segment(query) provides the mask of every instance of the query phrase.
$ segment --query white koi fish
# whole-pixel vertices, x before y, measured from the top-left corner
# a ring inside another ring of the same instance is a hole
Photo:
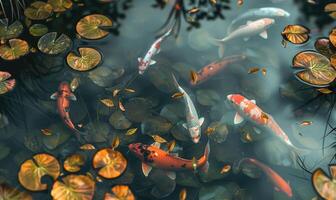
[[[174,75],[173,74],[173,78],[175,86],[178,88],[179,92],[183,94],[183,98],[185,105],[186,123],[183,124],[183,127],[187,129],[189,131],[191,138],[194,143],[198,143],[201,137],[201,127],[204,121],[204,119],[203,117],[199,118],[199,117],[193,102],[192,101],[190,97],[186,92],[178,83]]]
[[[138,62],[139,74],[142,75],[150,65],[153,65],[157,62],[151,58],[160,52],[161,44],[164,39],[169,36],[172,30],[171,28],[169,31],[159,38],[152,44],[150,48],[145,55],[144,58],[139,57],[138,60]]]
[[[255,100],[250,100],[239,94],[231,94],[226,97],[229,101],[237,111],[234,120],[234,124],[238,124],[242,122],[246,119],[259,127],[265,128],[275,135],[278,138],[297,153],[302,153],[306,154],[308,150],[304,149],[300,149],[293,145],[289,139],[287,135],[273,118],[270,114],[264,112],[261,108],[257,106]],[[261,130],[255,129],[257,133]]]
[[[219,49],[218,53],[220,57],[223,57],[224,53],[224,45],[228,42],[235,39],[239,38],[243,38],[245,39],[255,35],[260,35],[262,38],[267,39],[268,35],[266,30],[273,24],[274,24],[275,20],[270,18],[264,18],[254,21],[248,21],[246,25],[241,26],[235,30],[234,30],[225,37],[222,39],[215,39],[216,43],[219,47]]]

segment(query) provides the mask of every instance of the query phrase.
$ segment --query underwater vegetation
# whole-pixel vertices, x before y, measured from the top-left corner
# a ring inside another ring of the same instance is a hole
[[[312,0],[305,1],[265,0],[258,2],[218,0],[88,0],[0,0],[0,199],[23,200],[42,199],[65,200],[126,200],[177,199],[181,200],[252,199],[336,199],[335,171],[336,143],[335,109],[336,47],[336,2]],[[309,23],[310,18],[314,18],[315,24]]]

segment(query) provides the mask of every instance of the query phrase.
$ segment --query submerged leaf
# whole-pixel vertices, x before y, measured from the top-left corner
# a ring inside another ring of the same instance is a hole
[[[77,71],[87,71],[92,69],[98,66],[100,63],[102,59],[102,54],[101,56],[100,52],[93,48],[87,47],[82,47],[78,49],[79,53],[79,55],[77,55],[73,52],[70,52],[67,56],[66,61],[67,59],[67,64],[73,69]]]
[[[106,106],[112,108],[110,107],[114,107],[114,104],[112,99],[102,99],[100,100],[101,102],[102,103]]]
[[[294,44],[302,44],[308,41],[309,40],[309,36],[310,30],[307,28],[303,26],[299,25],[287,25],[281,34],[283,35],[284,40],[288,41]]]
[[[0,57],[5,60],[15,60],[29,53],[29,47],[28,43],[24,40],[18,39],[11,39],[8,41],[8,45],[4,44],[5,45],[0,45]]]
[[[332,46],[333,46],[329,40],[328,38],[320,38],[316,40],[314,46],[317,51],[328,58],[329,58],[333,55],[336,54],[336,52]]]
[[[130,136],[130,135],[134,135],[136,133],[137,129],[138,128],[132,128],[128,130],[127,131],[125,135]]]
[[[63,34],[61,34],[58,38],[57,36],[57,32],[50,32],[41,37],[38,42],[38,49],[42,52],[46,54],[54,55],[58,54],[63,53],[70,48],[71,44],[72,43],[70,38],[67,35]]]
[[[109,148],[99,150],[94,156],[93,159],[93,166],[95,169],[99,169],[98,172],[99,175],[105,178],[110,179],[119,177],[126,169],[127,165],[127,161],[125,157],[119,152],[111,149]]]
[[[93,14],[85,17],[80,20],[79,21],[76,26],[76,30],[79,35],[84,38],[89,39],[100,39],[108,35],[109,33],[108,31],[104,30],[104,28],[108,28],[112,26],[112,21],[107,17],[103,15],[97,14]]]

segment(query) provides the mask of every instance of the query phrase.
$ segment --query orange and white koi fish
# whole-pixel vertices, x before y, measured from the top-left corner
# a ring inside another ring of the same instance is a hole
[[[190,83],[193,85],[198,85],[206,81],[210,78],[217,74],[222,70],[232,63],[237,62],[246,58],[246,56],[242,55],[235,55],[227,57],[224,58],[211,63],[202,68],[201,70],[197,72],[197,79],[195,82],[191,81]]]
[[[142,161],[142,169],[144,176],[148,176],[153,167],[169,171],[166,173],[171,179],[175,179],[176,176],[175,171],[190,170],[194,171],[200,168],[203,172],[207,172],[209,166],[208,159],[210,152],[210,146],[208,142],[205,148],[204,155],[200,159],[196,160],[197,159],[190,160],[184,159],[179,157],[175,155],[170,154],[165,151],[160,149],[160,143],[155,143],[152,145],[148,145],[140,143],[129,144],[129,150],[138,158]]]
[[[172,29],[171,29],[153,43],[148,51],[145,55],[144,58],[139,57],[138,59],[138,63],[139,73],[140,75],[144,74],[144,73],[150,65],[153,65],[157,62],[151,58],[154,58],[152,57],[159,53],[161,48],[161,44],[164,39],[169,36],[172,31]]]
[[[70,85],[66,82],[61,82],[59,86],[58,91],[52,94],[50,98],[54,100],[57,100],[57,106],[58,112],[65,125],[76,133],[77,138],[80,139],[80,133],[81,133],[75,126],[72,121],[70,117],[69,110],[70,112],[70,100],[75,101],[78,99],[76,97],[71,91]]]
[[[259,127],[265,128],[272,133],[283,142],[288,146],[298,153],[307,153],[307,149],[300,149],[294,146],[289,139],[287,135],[273,118],[270,114],[264,112],[261,108],[257,106],[255,100],[250,100],[239,94],[231,94],[226,97],[236,110],[237,112],[234,119],[234,124],[238,124],[242,122],[246,119]],[[256,128],[255,131],[260,133],[260,130]]]
[[[288,182],[287,182],[276,172],[269,167],[257,160],[252,158],[243,158],[243,159],[239,161],[238,168],[243,163],[249,163],[254,165],[261,169],[267,176],[273,185],[275,190],[279,192],[281,192],[285,194],[289,197],[292,197],[293,195],[292,190]]]

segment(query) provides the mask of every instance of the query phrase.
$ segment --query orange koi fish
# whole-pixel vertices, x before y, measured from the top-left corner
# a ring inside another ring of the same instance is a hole
[[[239,94],[231,94],[226,97],[229,101],[237,111],[234,120],[234,124],[238,124],[242,122],[246,119],[254,124],[259,127],[265,128],[272,133],[283,142],[292,149],[296,152],[299,153],[307,154],[309,150],[296,148],[289,139],[287,135],[270,114],[264,112],[261,108],[257,106],[255,100],[250,100]],[[259,129],[255,128],[256,132],[258,133],[262,132]]]
[[[70,100],[75,101],[78,99],[76,97],[71,91],[70,85],[66,82],[61,82],[59,86],[58,91],[52,94],[50,98],[54,100],[57,100],[57,106],[58,112],[61,118],[67,127],[74,131],[75,132],[78,139],[80,138],[80,132],[75,126],[72,121],[70,117],[69,110],[70,112]]]
[[[195,82],[191,81],[191,85],[197,85],[202,83],[206,81],[210,78],[217,74],[229,65],[233,63],[238,61],[243,60],[247,57],[243,55],[234,55],[232,56],[226,57],[224,58],[211,63],[202,68],[201,70],[197,72],[197,79]]]
[[[276,172],[269,167],[257,160],[252,158],[245,158],[241,160],[240,159],[238,166],[245,162],[250,163],[256,166],[262,170],[267,176],[273,185],[275,190],[279,192],[281,192],[285,194],[289,197],[292,197],[293,195],[292,190],[288,182],[287,182]]]
[[[200,169],[204,172],[207,172],[209,166],[208,159],[210,151],[210,146],[208,142],[205,148],[204,155],[200,159],[196,160],[197,159],[190,160],[184,159],[174,155],[170,154],[163,150],[159,149],[160,143],[154,143],[154,145],[148,145],[140,143],[129,144],[129,150],[138,158],[142,161],[142,168],[143,174],[147,177],[153,167],[161,169],[168,170],[167,174],[171,179],[175,179],[176,176],[175,171],[188,170],[195,170]]]

